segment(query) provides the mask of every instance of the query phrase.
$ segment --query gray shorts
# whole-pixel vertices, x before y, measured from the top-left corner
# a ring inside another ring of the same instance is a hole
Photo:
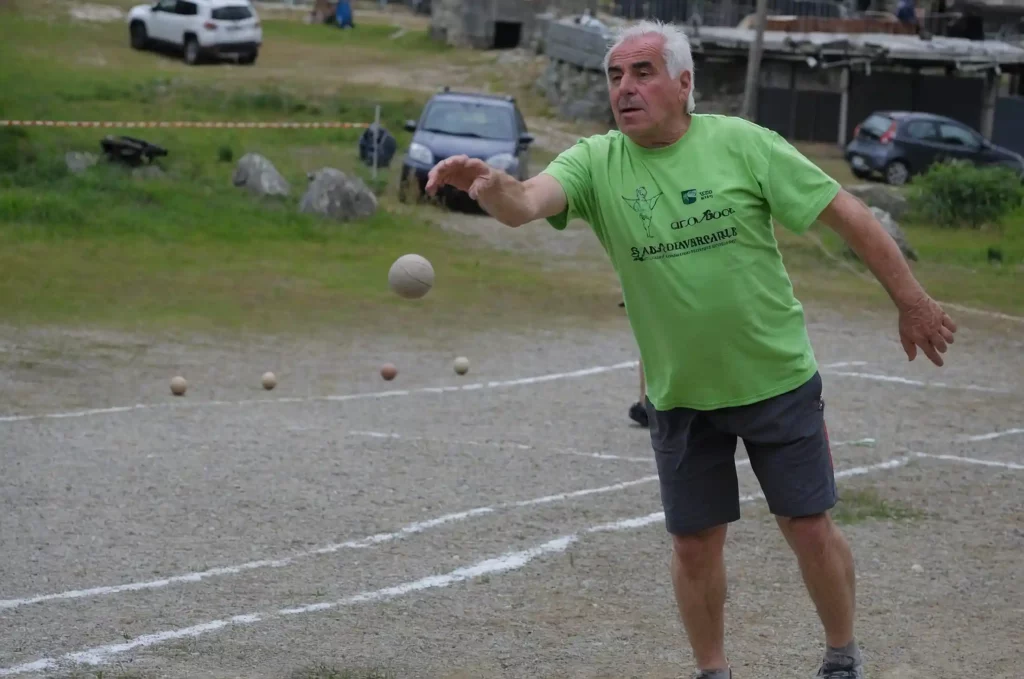
[[[735,455],[738,438],[742,439],[770,511],[776,516],[795,517],[814,515],[831,509],[837,501],[833,464],[824,414],[821,376],[816,373],[809,381],[794,390],[754,404],[704,411],[682,408],[658,412],[647,399],[650,434],[658,469],[661,496],[668,532],[677,535],[689,534],[740,519],[740,503]]]

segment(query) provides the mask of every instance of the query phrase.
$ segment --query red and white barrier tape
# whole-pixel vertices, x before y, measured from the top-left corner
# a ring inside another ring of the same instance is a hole
[[[59,127],[82,128],[214,128],[273,129],[369,128],[369,123],[329,122],[214,122],[192,121],[53,121],[28,120],[0,120],[0,127]]]

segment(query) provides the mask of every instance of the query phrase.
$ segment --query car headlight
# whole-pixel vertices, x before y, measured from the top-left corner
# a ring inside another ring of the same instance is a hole
[[[429,165],[434,165],[434,155],[427,147],[419,143],[414,142],[410,144],[408,154],[409,158],[417,162]]]
[[[487,159],[486,163],[492,167],[508,172],[512,171],[517,167],[518,159],[510,153],[501,153],[490,157]]]

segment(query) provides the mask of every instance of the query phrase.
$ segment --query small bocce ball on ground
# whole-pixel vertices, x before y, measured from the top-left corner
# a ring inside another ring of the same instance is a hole
[[[187,382],[182,376],[176,376],[171,379],[170,385],[171,391],[173,395],[178,396],[184,395],[187,389]]]
[[[384,380],[389,381],[393,379],[397,374],[397,369],[392,363],[387,363],[381,366],[380,373]]]
[[[418,299],[424,297],[432,288],[434,281],[434,271],[429,261],[417,254],[407,254],[398,258],[389,269],[388,282],[391,290],[401,297],[407,299]]]
[[[273,372],[266,372],[262,377],[262,387],[268,391],[274,389],[277,384],[277,379]]]
[[[455,359],[453,366],[456,373],[460,375],[465,375],[469,368],[469,359],[463,356],[460,356]]]

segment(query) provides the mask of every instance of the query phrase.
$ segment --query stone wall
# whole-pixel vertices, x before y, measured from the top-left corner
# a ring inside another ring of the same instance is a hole
[[[435,39],[456,47],[487,49],[493,47],[495,32],[495,22],[521,23],[520,45],[525,45],[530,42],[534,31],[535,17],[538,11],[533,0],[432,0],[431,11],[430,35]]]

